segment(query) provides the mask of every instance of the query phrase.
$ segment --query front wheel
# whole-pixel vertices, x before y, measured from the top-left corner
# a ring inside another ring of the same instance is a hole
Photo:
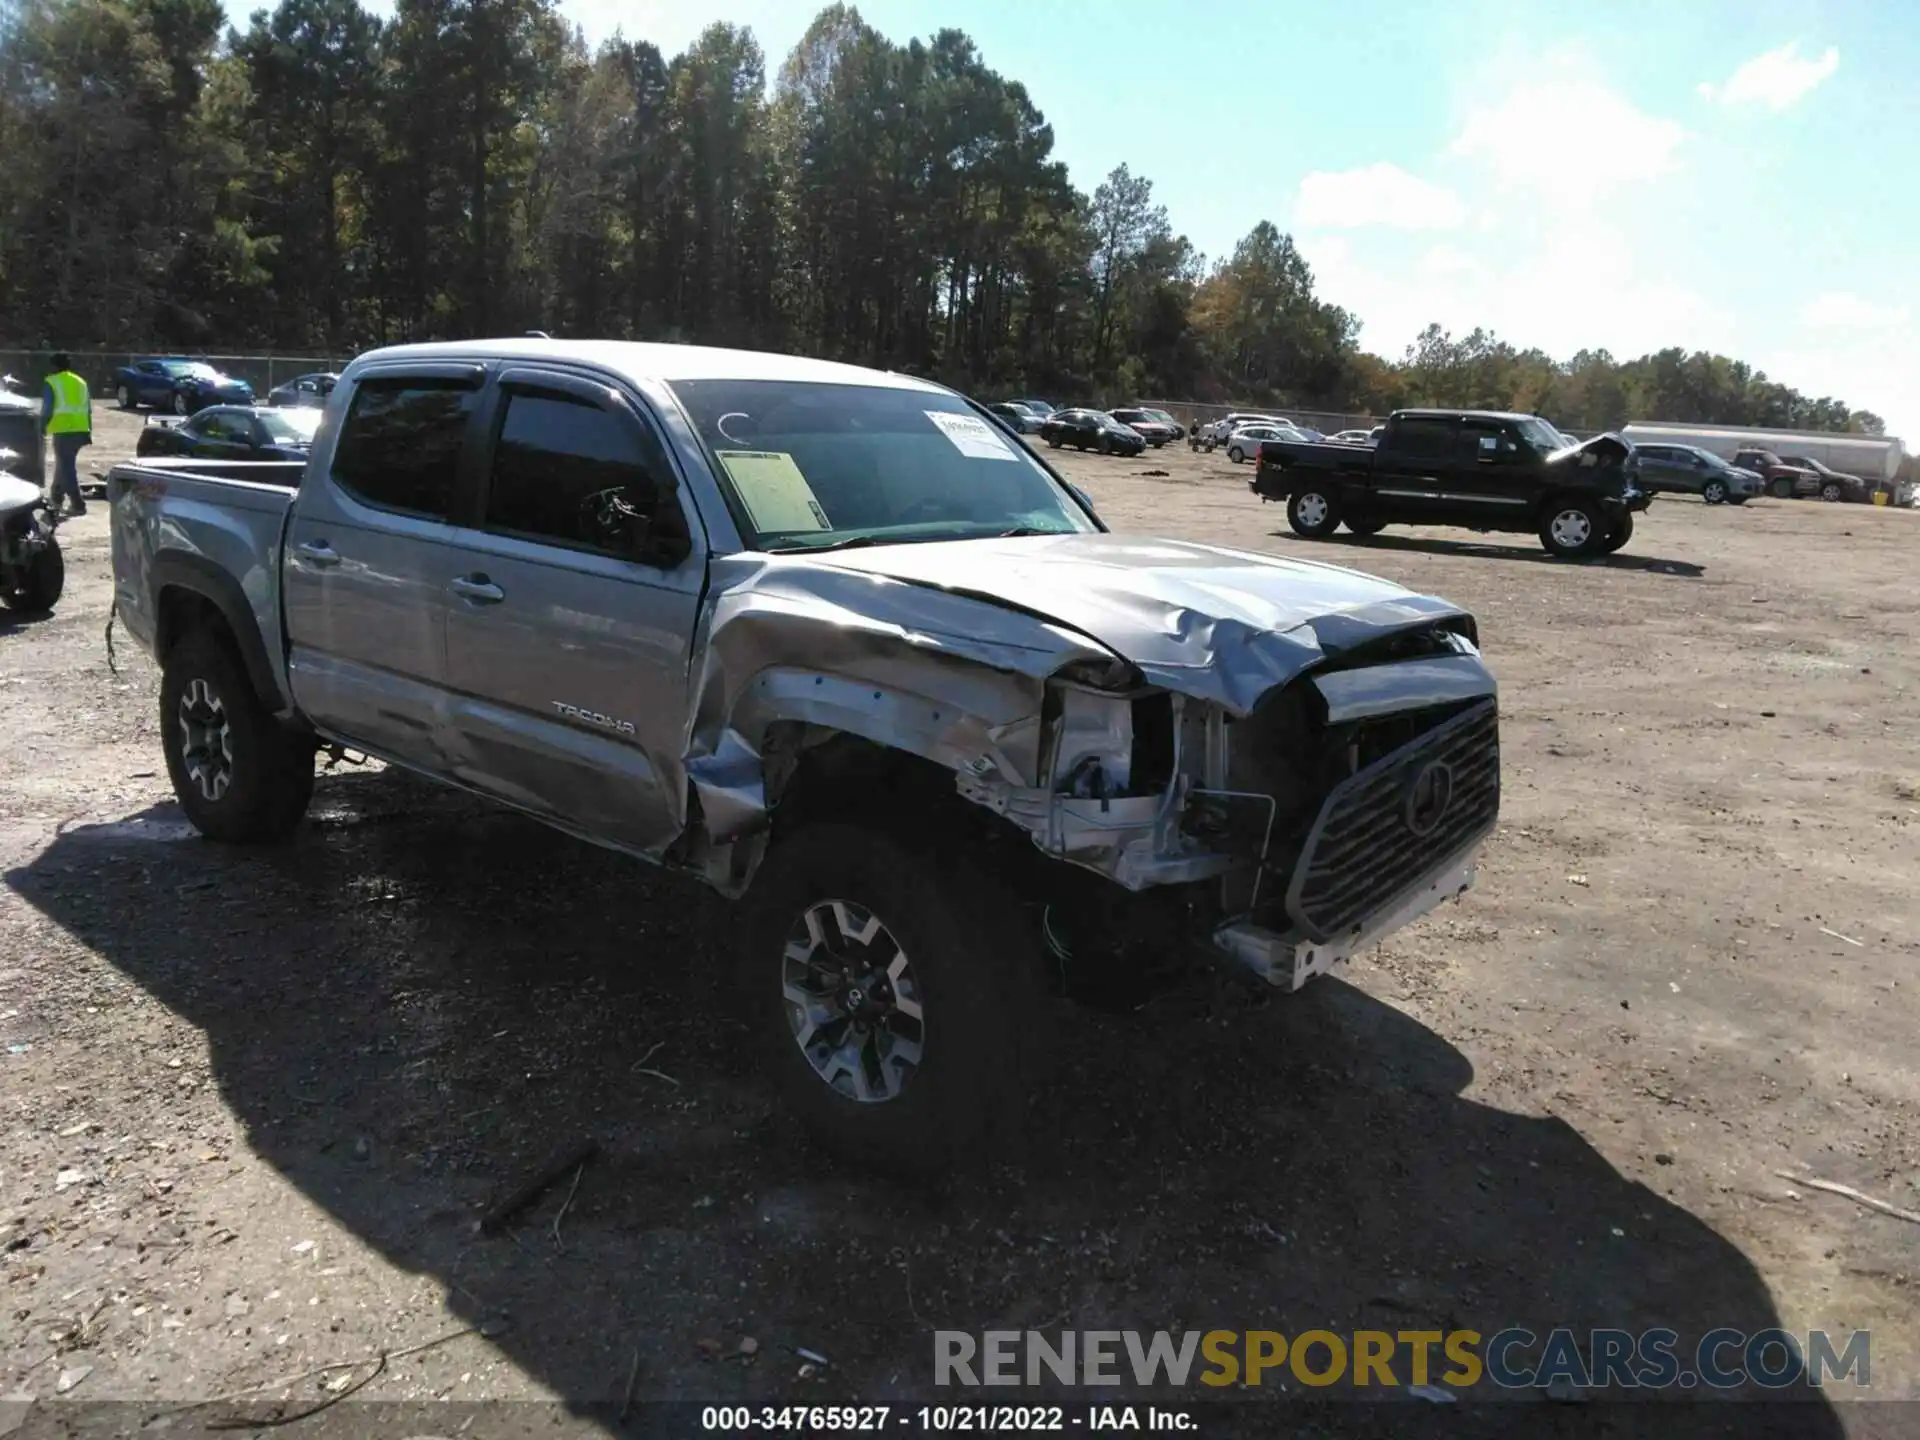
[[[1295,533],[1308,539],[1323,539],[1333,534],[1340,522],[1338,506],[1331,492],[1318,486],[1311,485],[1296,491],[1288,501],[1288,523]]]
[[[117,396],[118,408],[123,411],[129,411],[136,408],[134,399],[130,387],[122,383],[117,390]]]
[[[1820,498],[1824,501],[1830,503],[1836,503],[1844,499],[1844,490],[1840,484],[1833,482],[1827,482],[1821,487]]]
[[[1595,508],[1586,500],[1561,501],[1549,506],[1540,528],[1540,540],[1549,554],[1565,559],[1590,554],[1606,530]]]
[[[190,412],[189,401],[183,392],[175,391],[172,398],[172,405],[173,413],[178,416],[187,416]]]
[[[1049,447],[1058,450],[1062,445],[1062,439],[1058,436],[1045,436],[1045,440]]]
[[[1232,464],[1240,464],[1244,462],[1245,458],[1243,450],[1236,446],[1229,449],[1228,454],[1228,458]]]
[[[1705,503],[1712,505],[1717,505],[1725,502],[1728,497],[1727,487],[1723,481],[1717,479],[1713,479],[1706,482],[1702,490],[1702,497]]]
[[[775,841],[753,885],[741,978],[772,1078],[802,1125],[817,1142],[860,1164],[921,1177],[953,1168],[993,1130],[1013,1122],[1025,1098],[1024,1036],[1038,1013],[1037,962],[1016,921],[1024,913],[1011,891],[971,863],[963,846],[946,855],[925,835],[911,840],[845,823],[816,823]]]
[[[1773,481],[1770,488],[1773,496],[1782,499],[1793,499],[1796,493],[1794,482],[1789,479],[1781,478]]]
[[[26,563],[2,593],[7,607],[16,612],[37,614],[50,611],[58,601],[64,589],[64,557],[56,540],[49,538],[46,545]]]
[[[1114,444],[1110,437],[1104,435],[1100,438],[1099,445],[1100,452],[1104,455],[1112,455],[1114,448]]]
[[[166,655],[160,695],[160,722],[163,748],[175,795],[189,821],[207,838],[231,843],[279,839],[294,830],[308,807],[314,783],[314,743],[278,724],[255,694],[236,655],[224,639],[205,629],[186,635]]]

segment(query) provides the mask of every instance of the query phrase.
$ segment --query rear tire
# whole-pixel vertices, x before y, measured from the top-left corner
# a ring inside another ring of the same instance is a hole
[[[1027,1097],[1029,1035],[1040,1010],[1037,948],[1017,922],[1026,914],[1012,888],[973,863],[963,842],[942,847],[939,826],[910,838],[847,823],[820,820],[775,840],[752,887],[741,964],[744,997],[766,1058],[766,1071],[801,1124],[818,1143],[857,1164],[913,1178],[933,1177],[980,1153],[980,1142],[1017,1121]]]
[[[1325,539],[1332,535],[1341,522],[1338,503],[1331,491],[1318,484],[1310,484],[1294,492],[1288,500],[1287,511],[1289,526],[1296,534],[1309,539]]]
[[[171,648],[165,659],[160,698],[161,741],[175,795],[188,819],[205,837],[234,844],[283,838],[298,825],[310,802],[315,778],[314,743],[278,724],[255,694],[227,638],[203,629],[190,633]]]
[[[1728,497],[1727,487],[1722,480],[1714,479],[1706,482],[1702,490],[1702,498],[1705,503],[1711,505],[1717,505],[1725,502]]]
[[[1546,508],[1539,531],[1539,537],[1548,554],[1562,558],[1574,558],[1591,554],[1607,533],[1606,527],[1595,507],[1585,499],[1572,499],[1553,502]]]
[[[8,609],[25,614],[37,614],[51,611],[62,595],[64,587],[64,557],[56,540],[50,540],[46,548],[38,553],[26,568],[19,582],[6,590],[3,597]]]

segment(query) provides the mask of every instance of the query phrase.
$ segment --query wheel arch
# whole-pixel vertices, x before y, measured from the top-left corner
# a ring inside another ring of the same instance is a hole
[[[211,628],[233,647],[258,699],[273,712],[285,711],[289,704],[275,675],[251,606],[237,580],[204,557],[169,551],[155,559],[152,578],[156,613],[153,652],[155,660],[163,665],[171,648],[195,628]]]

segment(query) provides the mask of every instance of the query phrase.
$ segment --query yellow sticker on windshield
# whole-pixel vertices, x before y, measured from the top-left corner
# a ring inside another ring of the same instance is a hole
[[[791,454],[719,449],[716,453],[732,481],[756,529],[765,534],[828,530],[833,527]]]

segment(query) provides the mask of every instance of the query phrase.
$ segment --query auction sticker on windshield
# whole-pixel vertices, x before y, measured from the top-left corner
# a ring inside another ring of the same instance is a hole
[[[976,416],[945,412],[926,411],[928,417],[963,455],[975,458],[1013,461],[1017,458],[991,426]]]
[[[717,450],[716,454],[726,469],[756,529],[766,534],[829,530],[833,526],[792,456],[788,453]]]

